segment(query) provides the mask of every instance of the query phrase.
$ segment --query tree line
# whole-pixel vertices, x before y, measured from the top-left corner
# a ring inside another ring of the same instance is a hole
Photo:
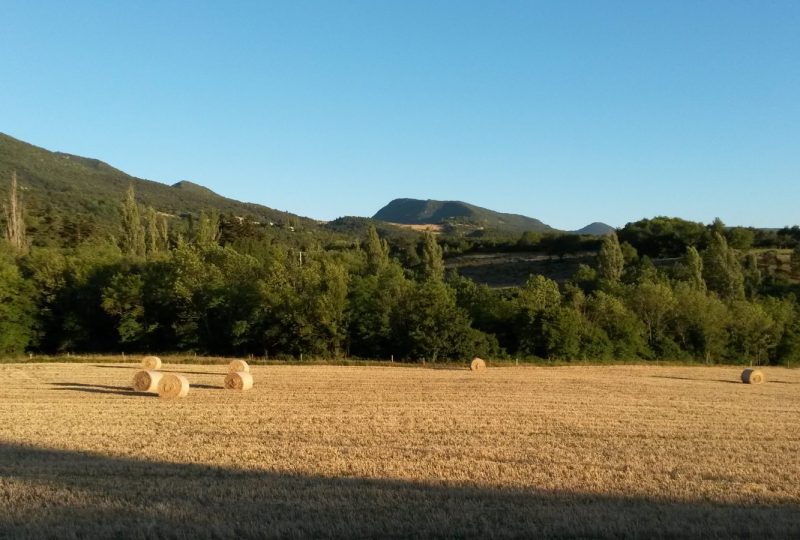
[[[735,248],[722,224],[712,224],[694,241],[678,246],[668,242],[670,259],[666,263],[649,258],[653,246],[621,231],[599,240],[595,265],[583,265],[563,284],[535,274],[521,287],[492,289],[445,269],[442,243],[432,234],[424,234],[413,245],[393,246],[371,226],[364,240],[356,245],[328,247],[232,233],[233,225],[213,212],[202,214],[186,230],[176,234],[154,210],[139,206],[131,189],[120,207],[120,231],[114,239],[62,248],[28,248],[6,205],[6,239],[0,250],[0,354],[9,355],[32,352],[192,352],[217,355],[252,355],[271,358],[336,357],[430,361],[467,359],[473,357],[563,360],[675,360],[766,364],[796,362],[800,357],[800,309],[795,297],[800,269],[800,247],[791,254],[791,278],[771,275],[750,250]]]

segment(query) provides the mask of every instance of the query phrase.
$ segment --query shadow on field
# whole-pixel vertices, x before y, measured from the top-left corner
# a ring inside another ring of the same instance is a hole
[[[152,397],[155,395],[148,393],[135,391],[129,387],[79,383],[61,382],[49,383],[53,386],[58,386],[53,390],[67,390],[90,393],[95,393],[119,395],[130,396],[141,396]]]
[[[221,371],[213,372],[201,371],[179,370],[171,370],[161,369],[157,371],[165,373],[174,373],[192,375],[214,375],[223,376],[227,374],[227,371]]]
[[[674,376],[658,375],[651,375],[650,378],[670,379],[679,380],[693,381],[698,382],[717,382],[733,384],[743,384],[742,382],[737,380],[723,379],[711,379],[695,378]]]
[[[145,461],[0,443],[0,490],[4,503],[0,508],[0,537],[28,538],[51,537],[241,538],[292,537],[629,537],[655,538],[697,536],[709,537],[788,538],[800,535],[800,504],[770,506],[686,502],[588,494],[423,484],[416,482],[339,477],[335,478],[237,470],[211,466]]]
[[[167,373],[189,374],[200,375],[225,375],[228,371],[219,371],[215,372],[201,371],[181,370],[159,369],[155,371]],[[95,364],[92,367],[116,369],[133,369],[140,370],[145,369],[138,365],[128,366],[106,365]]]
[[[224,386],[214,385],[200,384],[196,384],[192,383],[190,384],[191,388],[209,389],[220,390],[225,390]]]
[[[118,369],[142,369],[140,364],[119,365],[111,365],[95,364],[91,367],[103,368]]]

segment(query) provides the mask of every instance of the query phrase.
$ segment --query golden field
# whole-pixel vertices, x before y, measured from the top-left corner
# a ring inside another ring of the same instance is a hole
[[[222,389],[226,366],[166,364],[163,370],[184,373],[193,385],[187,398],[171,401],[129,390],[136,366],[129,364],[0,364],[0,537],[27,538],[133,537],[138,538],[298,537],[685,537],[800,538],[800,371],[766,367],[767,385],[741,385],[738,367],[660,367],[650,366],[490,368],[484,371],[391,367],[253,366],[254,389],[244,393]]]

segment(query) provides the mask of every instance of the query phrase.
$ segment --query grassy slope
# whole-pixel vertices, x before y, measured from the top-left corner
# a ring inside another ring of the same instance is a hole
[[[252,218],[257,221],[292,221],[311,226],[313,221],[256,204],[244,203],[223,197],[201,186],[188,182],[180,182],[174,186],[133,177],[99,160],[45,150],[0,133],[0,193],[5,194],[12,172],[16,171],[30,226],[44,234],[52,234],[66,218],[74,219],[83,216],[94,221],[102,232],[114,232],[119,219],[118,208],[126,190],[133,184],[139,202],[171,215],[196,215],[214,208],[220,212]]]

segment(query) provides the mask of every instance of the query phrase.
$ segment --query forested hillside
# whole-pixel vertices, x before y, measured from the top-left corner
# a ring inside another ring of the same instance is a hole
[[[453,226],[436,235],[409,230],[375,219],[350,217],[323,224],[260,206],[229,200],[188,181],[171,186],[136,179],[97,160],[55,153],[0,135],[0,194],[3,211],[0,222],[0,354],[79,352],[191,351],[203,354],[248,354],[278,358],[318,356],[418,360],[463,359],[476,354],[499,358],[578,360],[659,359],[716,362],[792,363],[800,359],[800,313],[796,298],[800,290],[800,227],[764,230],[659,217],[629,223],[611,235],[597,236],[486,227],[468,230]],[[449,206],[425,206],[433,219]],[[463,206],[471,220],[483,208]]]
[[[17,174],[21,196],[25,203],[27,224],[32,242],[36,245],[54,245],[69,246],[91,238],[106,238],[117,233],[119,217],[118,205],[130,185],[135,188],[138,200],[168,218],[174,228],[185,227],[189,218],[199,216],[200,212],[214,210],[223,215],[236,216],[258,222],[270,222],[295,226],[314,226],[314,221],[256,204],[244,203],[222,197],[208,189],[188,181],[182,181],[170,186],[157,182],[135,178],[99,160],[45,150],[0,133],[0,186],[6,186],[13,171]]]
[[[800,269],[800,231],[795,227],[759,237],[752,231],[662,217],[629,224],[617,234],[593,240],[596,251],[583,252],[586,261],[558,282],[541,275],[530,275],[522,287],[492,288],[446,270],[442,252],[485,249],[481,244],[461,245],[467,239],[438,239],[433,235],[379,234],[373,223],[346,219],[338,225],[365,231],[360,242],[329,230],[293,231],[220,216],[215,210],[203,211],[184,232],[175,231],[131,188],[108,216],[116,220],[116,235],[61,247],[31,245],[21,212],[13,212],[14,192],[6,198],[3,240],[0,249],[0,352],[5,355],[33,352],[147,352],[192,351],[203,354],[249,354],[279,358],[321,356],[434,361],[473,357],[575,360],[655,359],[745,363],[788,363],[800,361],[800,313],[796,299]],[[560,250],[586,248],[578,236],[564,244],[563,237],[522,234],[512,245],[530,250],[551,250],[550,260],[557,265]],[[772,248],[754,247],[757,242],[772,243]]]

